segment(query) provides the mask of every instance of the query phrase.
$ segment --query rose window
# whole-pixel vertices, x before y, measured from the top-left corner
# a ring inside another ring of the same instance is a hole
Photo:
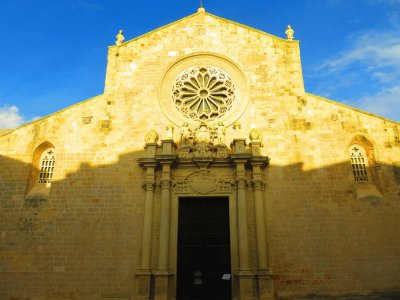
[[[193,67],[186,70],[179,74],[173,86],[172,94],[172,98],[176,108],[186,117],[193,120],[201,121],[215,119],[222,117],[226,112],[230,110],[235,99],[235,88],[228,74],[219,68],[208,66],[210,67]]]

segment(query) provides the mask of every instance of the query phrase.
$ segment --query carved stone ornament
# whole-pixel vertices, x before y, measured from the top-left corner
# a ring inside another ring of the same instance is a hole
[[[235,99],[235,87],[229,75],[224,71],[216,67],[210,66],[196,66],[185,70],[179,74],[172,88],[172,100],[177,110],[187,118],[196,121],[203,121],[217,119],[223,116],[226,112],[230,110]]]
[[[85,116],[83,117],[82,118],[82,124],[85,125],[90,124],[92,120],[93,116]]]
[[[262,142],[263,138],[263,135],[262,134],[258,129],[254,128],[250,131],[249,137],[250,139],[250,141],[255,142]]]
[[[123,30],[119,30],[118,34],[116,36],[116,43],[115,41],[116,45],[120,46],[118,45],[120,45],[124,42],[125,38],[123,34]]]
[[[194,157],[200,158],[204,158],[211,157],[212,155],[211,153],[212,149],[212,145],[208,144],[210,143],[201,142],[199,143],[197,143],[194,147]]]
[[[211,176],[211,173],[206,171],[200,171],[190,177],[190,185],[193,191],[205,195],[203,194],[208,194],[216,190],[217,186],[215,180],[213,176]]]
[[[174,128],[173,124],[168,124],[166,127],[167,135],[167,139],[173,140],[174,138]]]
[[[212,122],[201,122],[198,127],[191,127],[188,123],[184,123],[181,127],[180,136],[181,134],[181,143],[177,153],[180,158],[190,158],[194,157],[199,158],[209,158],[213,157],[218,158],[228,158],[229,155],[228,148],[223,142],[225,138],[225,125],[221,122],[216,123]]]
[[[227,159],[229,156],[229,151],[227,146],[222,144],[217,144],[219,145],[215,146],[217,159],[218,158]]]
[[[218,177],[217,174],[207,170],[201,170],[193,173],[187,176],[184,180],[175,182],[173,186],[176,193],[187,193],[191,194],[196,193],[203,195],[212,194],[229,193],[233,191],[235,183],[233,179],[226,179]]]
[[[290,25],[287,25],[287,28],[285,32],[287,39],[288,40],[293,40],[294,38],[294,31]]]
[[[158,141],[158,135],[157,131],[156,131],[153,129],[146,133],[146,134],[144,138],[146,144],[153,143],[157,143]]]

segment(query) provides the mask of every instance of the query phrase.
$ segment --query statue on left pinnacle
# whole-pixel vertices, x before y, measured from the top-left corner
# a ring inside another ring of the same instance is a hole
[[[118,34],[116,36],[116,45],[120,45],[124,42],[124,38],[125,39],[123,34],[123,30],[119,30]]]

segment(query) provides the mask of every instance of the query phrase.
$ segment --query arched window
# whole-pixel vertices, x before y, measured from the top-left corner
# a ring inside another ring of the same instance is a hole
[[[364,148],[358,145],[352,145],[350,148],[350,156],[352,168],[353,175],[355,181],[367,181],[369,180],[368,171],[368,159],[366,155],[366,152]]]
[[[36,207],[40,205],[43,201],[46,201],[50,192],[51,185],[55,169],[55,165],[56,153],[54,145],[48,142],[44,142],[36,148],[33,154],[32,167],[31,173],[28,184],[25,199],[25,205],[29,207]]]
[[[40,163],[40,172],[38,177],[38,183],[51,183],[51,182],[53,175],[55,163],[55,152],[54,148],[52,148],[44,151],[41,156]]]

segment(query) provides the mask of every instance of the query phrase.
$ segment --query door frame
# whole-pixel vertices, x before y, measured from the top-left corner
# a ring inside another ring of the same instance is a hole
[[[232,299],[236,299],[238,296],[238,284],[236,275],[238,271],[239,261],[238,244],[237,205],[235,192],[228,194],[214,194],[210,195],[192,194],[174,194],[171,199],[171,213],[170,236],[169,254],[170,268],[172,275],[172,292],[173,296],[172,299],[176,299],[177,281],[177,261],[178,257],[177,253],[178,245],[178,226],[179,198],[228,198],[229,212],[230,241],[231,263],[231,271]]]

